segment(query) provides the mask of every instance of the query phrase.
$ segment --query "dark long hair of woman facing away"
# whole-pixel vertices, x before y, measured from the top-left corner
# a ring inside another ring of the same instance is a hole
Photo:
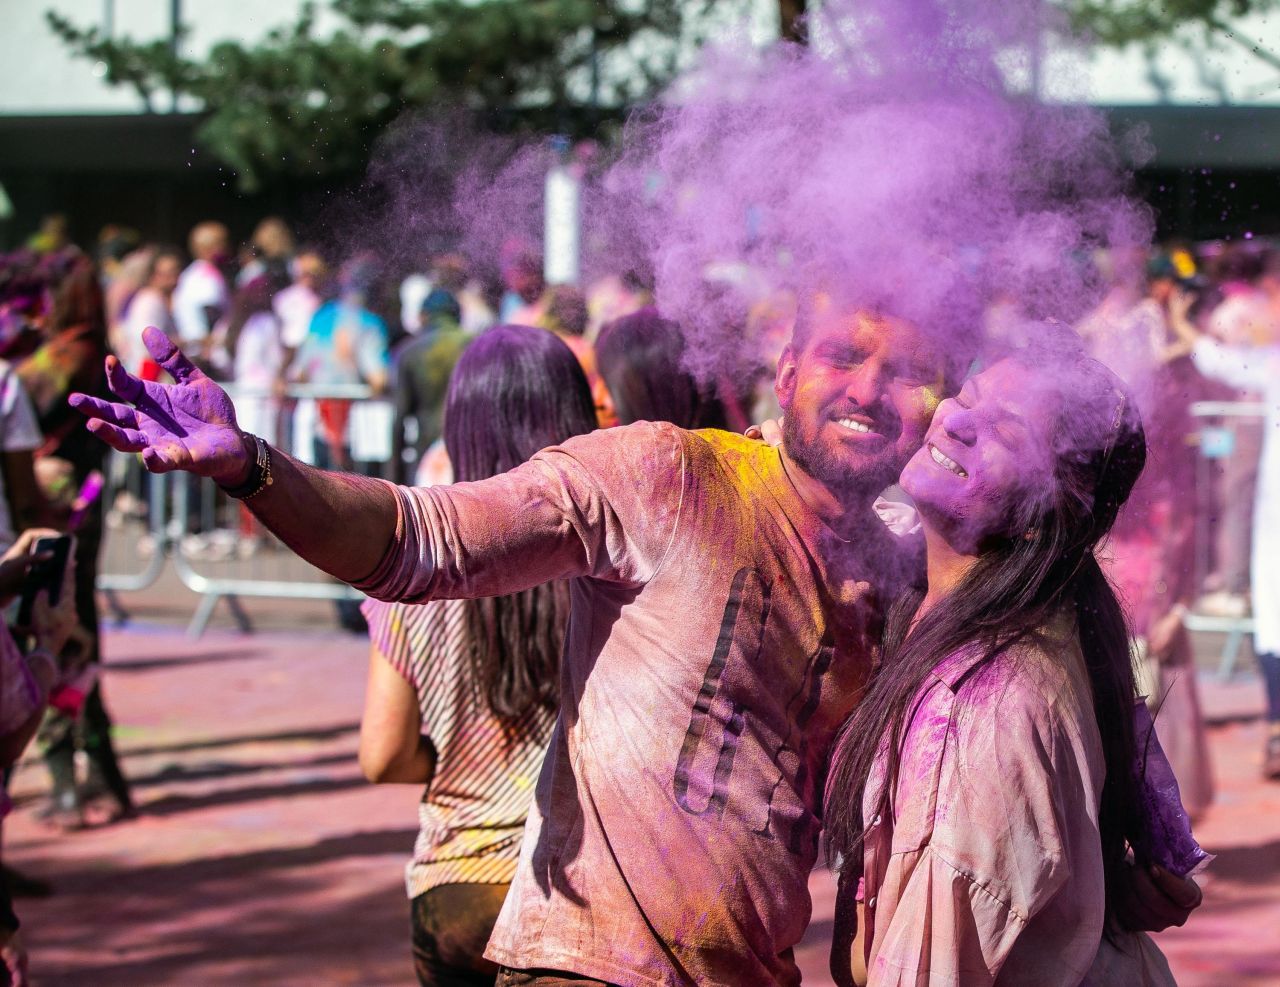
[[[619,420],[624,424],[640,421],[666,421],[687,429],[726,428],[725,410],[710,388],[700,386],[681,364],[686,342],[678,325],[662,317],[654,307],[650,306],[606,324],[602,329],[595,345],[597,365],[612,398]]]
[[[458,482],[482,480],[519,466],[540,450],[596,428],[595,410],[588,384],[574,353],[550,331],[506,324],[484,332],[467,347],[453,371],[445,402],[443,438]],[[494,715],[516,724],[538,706],[554,711],[558,707],[560,654],[569,610],[569,588],[563,583],[550,583],[503,597],[466,601],[466,625],[471,647],[471,666],[480,693]]]
[[[1021,532],[985,549],[959,586],[910,627],[924,594],[920,587],[900,599],[888,615],[883,658],[869,689],[836,739],[825,795],[824,816],[831,858],[839,862],[842,886],[861,875],[866,824],[862,796],[879,749],[887,742],[888,775],[876,812],[890,813],[888,798],[895,785],[902,741],[909,724],[915,698],[939,661],[975,642],[986,650],[984,664],[1002,650],[1031,637],[1065,610],[1074,616],[1091,685],[1106,767],[1099,817],[1109,920],[1113,915],[1119,876],[1128,846],[1141,837],[1144,817],[1135,770],[1135,679],[1125,619],[1116,596],[1095,557],[1094,549],[1107,534],[1146,462],[1146,439],[1133,405],[1109,370],[1081,355],[1071,358],[1082,384],[1065,398],[1055,434],[1055,482],[1045,502],[1031,506],[1014,530]],[[1067,433],[1079,435],[1086,418],[1108,439],[1081,451]],[[1044,373],[1045,363],[1030,355],[1014,356],[1029,376]]]

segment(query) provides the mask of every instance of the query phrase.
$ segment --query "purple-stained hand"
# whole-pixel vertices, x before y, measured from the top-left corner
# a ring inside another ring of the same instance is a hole
[[[175,384],[145,382],[127,372],[115,357],[109,356],[106,362],[107,383],[112,392],[129,404],[104,401],[81,393],[71,394],[70,405],[88,417],[88,429],[118,451],[141,454],[145,467],[154,474],[182,470],[212,478],[225,485],[236,486],[247,478],[251,460],[237,422],[233,405],[227,393],[193,364],[157,327],[146,327],[142,338],[153,359],[173,377]]]

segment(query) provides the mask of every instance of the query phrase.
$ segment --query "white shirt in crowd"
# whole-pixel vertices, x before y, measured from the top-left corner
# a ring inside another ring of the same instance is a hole
[[[204,340],[210,333],[212,327],[207,310],[211,308],[223,311],[228,307],[229,296],[225,278],[215,265],[205,260],[195,260],[181,273],[173,298],[173,317],[181,342],[196,342]]]
[[[114,350],[119,360],[129,372],[137,374],[144,359],[148,357],[142,338],[142,331],[149,326],[154,326],[168,335],[173,336],[174,325],[167,298],[161,290],[143,286],[128,303],[116,338],[112,340]]]
[[[311,319],[321,304],[321,297],[308,284],[296,283],[278,292],[273,301],[273,309],[280,323],[280,342],[289,349],[295,350],[302,345],[308,333]]]
[[[12,365],[0,359],[0,451],[7,452],[35,451],[42,444],[42,437],[32,405]],[[0,552],[6,551],[13,543],[16,537],[9,508],[8,493],[4,486],[4,471],[0,469]]]

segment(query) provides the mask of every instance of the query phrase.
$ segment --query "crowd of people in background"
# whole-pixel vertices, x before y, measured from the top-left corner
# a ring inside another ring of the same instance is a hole
[[[217,220],[196,224],[184,249],[145,241],[126,227],[110,227],[85,251],[46,230],[28,247],[0,257],[0,361],[4,465],[0,517],[1,552],[32,527],[76,528],[77,670],[97,660],[98,619],[94,588],[105,506],[90,494],[106,451],[66,406],[68,393],[106,394],[102,358],[110,351],[141,380],[160,380],[164,373],[141,342],[143,328],[157,326],[214,379],[230,385],[240,427],[310,463],[423,486],[488,477],[577,432],[646,420],[737,431],[778,414],[768,345],[732,377],[700,382],[689,373],[682,328],[661,316],[645,272],[621,271],[584,286],[547,285],[537,249],[513,240],[495,258],[438,253],[411,265],[365,252],[347,256],[297,242],[287,223],[271,216],[239,245]],[[1254,616],[1269,722],[1263,772],[1280,775],[1280,564],[1275,563],[1280,497],[1280,371],[1280,249],[1250,241],[1166,245],[1153,252],[1094,258],[1107,289],[1099,306],[1075,326],[1089,352],[1125,378],[1142,408],[1150,462],[1104,550],[1147,672],[1146,691],[1192,818],[1207,810],[1214,794],[1185,615]],[[560,632],[549,628],[539,662],[523,662],[515,686],[502,659],[520,637],[513,619],[565,615],[559,590],[500,598],[491,604],[367,605],[374,646],[361,758],[371,779],[419,783],[446,778],[494,804],[470,814],[424,799],[422,836],[408,877],[415,900],[444,885],[480,885],[480,891],[415,911],[415,952],[424,984],[445,968],[493,981],[473,943],[451,956],[429,929],[432,914],[474,908],[493,921],[503,900],[482,890],[510,882],[525,812],[472,765],[447,763],[465,717],[479,717],[494,735],[521,734],[504,763],[536,776],[557,693],[537,683],[555,678]],[[51,776],[50,819],[64,828],[112,822],[136,811],[110,740],[110,720],[96,679],[79,705],[50,708],[39,733]],[[582,372],[584,408],[560,410],[557,422],[534,421],[500,454],[504,438],[457,419],[457,409],[479,398],[505,410],[485,426],[509,433],[532,407],[545,417],[574,395],[516,387],[528,367],[554,368],[564,354],[529,336],[510,343],[531,353],[523,365],[480,367],[483,340],[511,328],[542,329],[561,340]],[[497,865],[459,865],[433,837],[460,825],[488,834]],[[764,291],[744,301],[745,322],[760,340],[787,317],[785,291]],[[486,684],[480,699],[442,689],[467,662],[457,642],[467,636],[486,642],[471,669]],[[1191,411],[1199,401],[1239,402],[1239,410],[1207,430]],[[988,311],[990,333],[1016,323],[1016,299]],[[1212,471],[1213,485],[1198,504],[1189,502],[1199,469]],[[76,747],[89,754],[90,777],[75,777]],[[463,386],[454,371],[469,359],[478,366]],[[427,647],[448,656],[446,664],[424,665]]]

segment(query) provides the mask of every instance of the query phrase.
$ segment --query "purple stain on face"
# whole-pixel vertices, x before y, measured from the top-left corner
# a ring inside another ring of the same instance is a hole
[[[956,396],[939,404],[925,439],[902,473],[901,484],[926,518],[970,553],[988,540],[1010,536],[1053,494],[1054,430],[1062,409],[1062,399],[1052,383],[1011,360],[1004,360],[967,381]]]
[[[911,324],[856,313],[826,317],[785,351],[776,386],[783,411],[784,442],[789,455],[804,471],[839,493],[877,493],[894,480],[907,459],[919,446],[932,409],[931,390],[943,376],[944,358],[933,340]]]

